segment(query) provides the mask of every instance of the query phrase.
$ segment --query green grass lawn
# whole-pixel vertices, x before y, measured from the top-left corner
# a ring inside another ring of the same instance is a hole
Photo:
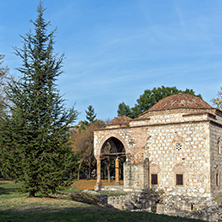
[[[0,222],[4,222],[6,221],[10,222],[19,221],[24,222],[28,221],[33,222],[43,222],[45,221],[50,222],[54,222],[58,221],[61,222],[65,221],[88,222],[95,222],[99,221],[104,222],[108,221],[113,222],[129,222],[133,221],[150,222],[164,222],[187,221],[199,221],[192,219],[187,219],[176,217],[171,217],[164,215],[158,215],[150,213],[144,212],[126,212],[114,209],[107,208],[95,205],[91,205],[74,201],[70,198],[70,194],[65,194],[57,195],[53,197],[45,197],[27,198],[28,194],[29,193],[21,194],[18,191],[20,184],[16,184],[12,181],[8,180],[0,179]],[[71,192],[71,188],[66,191]]]

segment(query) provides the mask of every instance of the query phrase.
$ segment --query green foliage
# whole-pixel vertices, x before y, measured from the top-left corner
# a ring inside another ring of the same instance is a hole
[[[213,105],[217,106],[215,107],[221,110],[222,110],[222,87],[220,87],[220,91],[218,91],[217,98],[214,98],[210,101],[214,104]]]
[[[8,67],[4,67],[2,66],[4,55],[1,55],[0,53],[0,115],[5,112],[6,105],[5,104],[7,101],[5,93],[6,88],[7,84],[7,83],[10,79],[8,75],[8,71],[9,71]]]
[[[123,102],[119,104],[117,114],[118,112],[118,116],[127,116],[133,118],[134,118],[134,115],[132,111],[129,106],[130,105],[127,105]]]
[[[77,118],[77,113],[73,108],[65,111],[64,102],[56,88],[55,82],[58,76],[62,73],[60,70],[63,59],[63,56],[57,58],[53,51],[54,39],[54,31],[48,34],[47,30],[49,23],[44,20],[43,15],[44,10],[41,2],[37,10],[38,14],[36,21],[31,21],[34,25],[35,31],[33,35],[30,31],[25,37],[22,37],[24,45],[22,49],[16,49],[16,55],[22,59],[23,63],[22,67],[18,69],[23,75],[20,81],[11,83],[7,91],[7,95],[11,103],[8,107],[11,114],[5,114],[1,119],[2,126],[0,130],[1,135],[0,139],[2,170],[3,174],[11,177],[23,183],[20,191],[29,192],[29,196],[34,196],[39,191],[45,194],[54,193],[62,186],[69,184],[70,180],[64,176],[73,168],[75,159],[68,143],[70,136],[70,124]]]
[[[191,89],[186,89],[185,91],[181,90],[179,90],[175,87],[167,87],[161,86],[163,87],[154,88],[151,90],[145,90],[143,94],[137,100],[137,102],[134,107],[131,108],[123,102],[119,104],[118,111],[117,110],[118,116],[128,116],[132,118],[137,118],[138,115],[148,110],[159,101],[164,98],[171,95],[176,94],[180,93],[179,92],[183,93],[197,96],[201,98],[202,98],[200,94],[199,95],[195,95],[195,92]]]
[[[96,116],[97,114],[95,112],[93,107],[91,106],[93,105],[89,105],[88,108],[88,110],[85,110],[86,114],[86,119],[87,119],[89,123],[94,122],[96,120]]]
[[[132,222],[133,221],[148,222],[146,221],[159,222],[176,222],[187,221],[194,222],[194,219],[183,218],[179,217],[175,217],[145,212],[137,212],[121,211],[116,209],[87,204],[75,201],[73,201],[73,197],[69,194],[62,193],[62,194],[53,195],[53,198],[49,197],[39,198],[41,197],[29,199],[25,197],[19,193],[17,191],[21,184],[14,184],[14,181],[11,181],[0,179],[0,183],[6,193],[2,193],[0,188],[0,221],[23,221],[27,222],[52,221],[57,222],[66,221],[74,221],[83,222],[88,221],[92,222],[105,221],[115,222],[128,221]],[[80,200],[84,198],[88,203],[90,199],[92,200],[96,198],[92,195],[90,197],[85,195]],[[71,188],[69,188],[71,192],[80,193],[79,191],[76,191]],[[111,192],[106,194],[109,196],[113,196]],[[115,197],[120,194],[116,193]],[[195,219],[195,221],[201,221],[196,219]],[[106,193],[105,191],[100,193]]]
[[[80,176],[84,178],[86,174],[88,179],[89,177],[90,179],[92,170],[95,169],[95,165],[96,163],[95,158],[93,153],[94,149],[93,143],[94,135],[94,130],[95,130],[104,126],[104,121],[99,120],[95,120],[97,121],[92,122],[84,127],[84,129],[80,129],[79,127],[74,127],[72,130],[72,138],[71,136],[72,148],[73,152],[78,155],[79,159],[78,161],[79,165],[78,174],[78,179],[80,179]]]
[[[86,119],[88,120],[83,120],[79,121],[79,123],[78,124],[74,126],[73,131],[74,133],[77,130],[82,131],[80,130],[85,130],[87,126],[88,127],[91,123],[93,123],[98,120],[94,119],[96,118],[96,115],[92,106],[90,105],[88,108],[88,110],[85,110],[86,114]]]
[[[74,126],[74,131],[79,130],[79,131],[83,130],[88,126],[88,122],[86,121],[79,121],[79,123],[78,124]]]
[[[86,114],[86,119],[88,120],[79,121],[79,123],[78,124],[74,126],[74,131],[77,130],[81,131],[82,130],[86,129],[86,127],[90,125],[90,124],[95,122],[96,120],[97,122],[96,118],[96,114],[93,107],[90,105],[88,108],[88,110],[85,110]]]
[[[105,194],[109,197],[118,196],[125,196],[129,194],[127,192],[113,191],[99,191],[99,193]]]
[[[1,65],[0,70],[0,78],[2,81],[2,77],[6,76],[7,73],[9,69],[7,68],[9,67],[2,67],[3,60],[5,56],[0,54],[0,67]]]

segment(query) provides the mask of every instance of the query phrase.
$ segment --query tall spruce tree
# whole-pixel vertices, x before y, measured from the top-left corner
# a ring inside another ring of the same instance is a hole
[[[54,36],[55,30],[48,33],[47,29],[50,23],[45,21],[43,14],[45,10],[40,2],[37,11],[38,15],[36,20],[31,22],[34,26],[34,34],[30,32],[22,37],[24,45],[22,49],[16,48],[16,54],[22,59],[23,63],[22,67],[17,69],[23,74],[19,82],[13,82],[10,87],[7,93],[12,105],[8,107],[11,113],[1,118],[2,126],[0,130],[1,134],[0,138],[2,170],[3,174],[11,177],[23,183],[21,191],[28,192],[30,197],[34,196],[38,191],[45,194],[54,193],[63,186],[68,185],[69,181],[65,176],[72,168],[73,164],[73,155],[68,143],[70,136],[70,125],[76,118],[78,113],[74,109],[66,110],[64,107],[64,101],[56,88],[55,82],[61,73],[61,67],[63,59],[63,54],[60,58],[55,54],[53,49],[54,43]]]
[[[7,100],[5,92],[7,84],[7,81],[8,83],[10,79],[8,75],[8,71],[9,71],[8,67],[6,67],[2,66],[3,61],[4,57],[5,56],[0,54],[0,115],[2,115],[5,111],[6,106],[5,105],[7,102]]]
[[[93,107],[91,106],[93,105],[90,105],[86,108],[89,110],[85,110],[86,114],[86,119],[87,119],[89,123],[96,121],[96,116],[97,114],[95,112]]]

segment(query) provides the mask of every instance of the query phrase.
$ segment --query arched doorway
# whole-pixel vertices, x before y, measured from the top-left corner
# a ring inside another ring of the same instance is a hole
[[[97,189],[100,189],[101,183],[101,179],[107,179],[109,183],[112,179],[115,179],[115,184],[118,185],[120,184],[120,180],[123,180],[124,175],[123,174],[123,162],[124,164],[126,158],[126,154],[125,149],[123,144],[120,140],[115,137],[111,137],[105,141],[102,146],[100,153],[100,157],[99,161],[97,158]]]

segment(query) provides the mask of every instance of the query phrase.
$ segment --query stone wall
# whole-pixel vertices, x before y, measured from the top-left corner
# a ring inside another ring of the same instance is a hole
[[[200,121],[207,120],[209,116],[207,112],[211,113],[214,111],[211,109],[200,110],[190,109],[177,109],[173,110],[155,111],[150,112],[136,119],[131,122],[130,123],[131,126],[138,126],[150,124],[165,124],[179,122],[181,123],[186,122]]]
[[[218,204],[210,197],[200,197],[202,196],[197,197],[189,196],[185,194],[181,195],[177,195],[163,194],[161,198],[161,203],[168,205],[173,206],[179,209],[184,210],[200,210],[210,206]]]
[[[212,197],[211,190],[215,194],[222,190],[222,154],[218,155],[218,139],[222,133],[221,129],[218,129],[218,124],[212,124],[216,121],[221,122],[221,118],[216,119],[212,109],[199,111],[200,110],[175,110],[155,112],[148,112],[145,119],[138,119],[130,121],[128,126],[111,126],[95,132],[94,137],[94,154],[98,159],[101,154],[100,152],[103,145],[109,138],[114,137],[121,141],[125,149],[126,154],[125,173],[124,185],[126,189],[143,189],[149,187],[155,190],[164,190],[165,194],[176,195],[186,195],[192,198],[201,197]],[[150,173],[158,174],[158,185],[150,185]],[[183,174],[183,185],[176,185],[176,174]],[[219,174],[219,185],[215,187],[216,181],[216,174]],[[145,159],[149,159],[149,166],[144,165]],[[211,111],[212,114],[206,113]],[[152,169],[149,173],[149,168]]]
[[[124,163],[124,190],[127,191],[139,191],[148,190],[149,186],[149,177],[148,179],[149,171],[148,173],[149,166],[149,162],[147,158],[144,162],[136,164],[132,164],[131,161],[128,161]]]
[[[128,163],[124,164],[127,170],[125,170],[126,178],[136,178],[131,181],[124,180],[124,184],[126,185],[126,189],[131,186],[130,183],[135,183],[134,188],[141,187],[140,183],[144,183],[144,181],[139,179],[142,178],[136,174],[136,165],[142,173],[142,168],[145,158],[149,158],[150,166],[154,164],[159,168],[158,181],[158,189],[164,189],[165,192],[182,194],[184,193],[195,196],[201,195],[209,196],[211,191],[210,186],[210,165],[209,128],[209,122],[195,122],[190,124],[186,123],[171,125],[157,125],[150,127],[123,129],[117,129],[107,132],[111,136],[118,138],[121,138],[121,142],[127,144],[126,152]],[[184,169],[184,186],[176,186],[175,176],[179,167]],[[181,150],[176,148],[177,144],[181,144]],[[128,166],[129,161],[130,163],[135,165],[130,168]],[[141,167],[137,164],[141,163]],[[143,171],[148,170],[148,167]],[[147,183],[149,180],[147,177]],[[133,177],[133,172],[135,172]]]
[[[211,182],[212,180],[211,186],[211,190],[213,195],[215,195],[222,192],[222,127],[219,125],[212,123],[210,126],[210,140],[211,154],[210,158],[211,168]]]
[[[121,210],[125,210],[129,211],[137,209],[146,209],[150,211],[151,211],[151,208],[155,206],[159,199],[159,195],[151,191],[147,192],[137,192],[131,193],[127,195],[116,196],[108,197],[108,204],[111,205],[116,208]]]
[[[204,220],[209,221],[216,222],[220,221],[222,214],[221,207],[219,207],[217,203],[214,201],[212,197],[195,197],[183,194],[184,195],[176,195],[164,194],[161,198],[161,203],[157,203],[156,209],[156,213],[161,214],[165,214],[171,216],[175,216],[191,218]]]
[[[222,213],[221,208],[216,203],[212,202],[210,198],[204,198],[188,199],[185,197],[177,196],[173,198],[169,196],[164,198],[163,203],[157,203],[162,200],[160,200],[160,194],[151,191],[140,193],[138,192],[130,193],[126,195],[108,197],[108,205],[106,206],[111,206],[117,209],[129,211],[136,211],[141,210],[155,213],[160,214],[166,214],[164,215],[183,217],[204,220],[214,222],[222,221]]]
[[[148,132],[150,136],[149,141],[146,148],[149,153],[149,157],[150,165],[155,164],[159,168],[158,181],[158,188],[163,190],[167,193],[171,193],[177,195],[187,194],[192,196],[205,195],[207,196],[210,192],[210,156],[208,138],[209,138],[207,129],[209,124],[204,122],[200,122],[198,123],[187,123],[175,125],[157,126],[150,128]],[[176,185],[176,174],[183,174],[183,186]],[[181,144],[178,149],[177,144]]]
[[[182,210],[178,208],[173,205],[161,204],[157,204],[157,208],[156,209],[158,214],[165,214],[170,216],[174,216],[190,218],[203,220],[207,221],[214,222],[222,221],[222,213],[221,208],[217,205],[207,207],[201,210],[193,211]]]

